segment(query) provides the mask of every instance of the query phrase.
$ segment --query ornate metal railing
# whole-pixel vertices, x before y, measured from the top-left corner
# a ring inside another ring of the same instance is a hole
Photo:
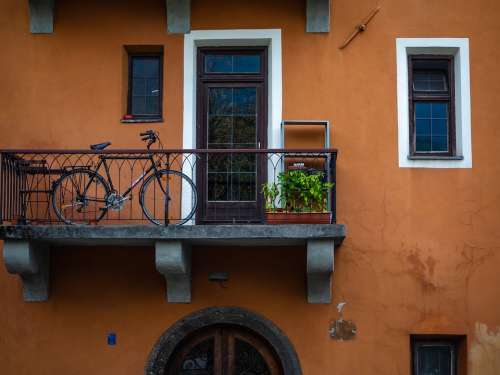
[[[267,212],[278,215],[287,213],[308,214],[328,213],[328,222],[336,222],[336,149],[301,149],[294,150],[272,149],[202,150],[108,150],[100,151],[78,150],[0,150],[0,224],[141,224],[152,223],[166,225],[177,224],[266,222]],[[281,215],[281,220],[288,220],[286,216]]]

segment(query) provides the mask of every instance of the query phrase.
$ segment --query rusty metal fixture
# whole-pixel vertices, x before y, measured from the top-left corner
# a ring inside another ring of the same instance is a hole
[[[356,25],[355,29],[339,48],[340,49],[344,49],[358,34],[363,32],[366,31],[368,23],[369,23],[380,10],[382,8],[379,6],[373,10],[360,24]]]
[[[355,324],[350,320],[338,319],[330,323],[330,330],[329,330],[331,338],[340,341],[345,341],[354,339],[357,333],[357,328]]]

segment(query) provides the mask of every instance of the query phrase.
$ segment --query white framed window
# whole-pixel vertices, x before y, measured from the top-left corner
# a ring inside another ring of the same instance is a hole
[[[398,142],[399,168],[472,168],[472,162],[469,51],[469,38],[396,38],[397,69]],[[442,96],[432,89],[434,82],[422,81],[423,77],[432,81],[432,77],[440,77],[439,70],[444,60],[448,60],[452,65],[442,76],[445,81],[442,87],[452,86],[450,90],[443,90]],[[426,85],[430,85],[427,93],[421,88]],[[432,63],[425,62],[427,58],[435,58]],[[426,110],[432,111],[435,107],[436,117],[431,111],[428,115]],[[446,99],[453,102],[445,104]],[[448,112],[443,115],[445,107]],[[451,91],[453,95],[444,92]]]

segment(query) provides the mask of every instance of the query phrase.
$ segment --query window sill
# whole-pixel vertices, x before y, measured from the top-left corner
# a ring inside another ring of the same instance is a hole
[[[459,161],[464,160],[464,156],[417,156],[409,156],[411,155],[407,156],[408,160],[442,160]]]
[[[123,123],[127,124],[132,123],[160,123],[164,122],[163,118],[133,118],[131,119],[121,119],[120,122]]]

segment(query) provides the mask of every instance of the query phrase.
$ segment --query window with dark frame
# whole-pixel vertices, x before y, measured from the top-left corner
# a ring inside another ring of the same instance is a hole
[[[147,121],[162,121],[162,98],[163,94],[162,90],[163,58],[163,53],[129,53],[128,58],[129,59],[128,70],[128,88],[127,115],[123,118],[126,120],[138,121],[142,120]]]
[[[457,375],[459,362],[458,359],[460,337],[451,338],[449,337],[432,337],[434,338],[414,336],[412,338],[412,375]]]
[[[437,157],[445,157],[456,156],[455,114],[454,101],[454,85],[453,56],[417,55],[409,55],[409,98],[410,120],[410,156]]]

